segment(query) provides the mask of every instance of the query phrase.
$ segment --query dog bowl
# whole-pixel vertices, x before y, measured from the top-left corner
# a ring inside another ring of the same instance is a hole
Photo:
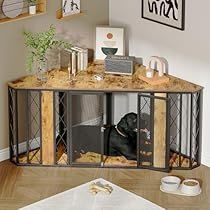
[[[181,179],[175,176],[168,176],[164,177],[161,179],[162,189],[166,191],[173,192],[171,191],[175,191],[179,188],[181,181]]]
[[[102,47],[101,49],[104,54],[107,55],[115,55],[117,53],[118,49],[119,48],[110,48]]]
[[[180,188],[181,192],[186,194],[188,195],[192,195],[199,194],[201,190],[200,185],[198,181],[193,179],[185,179],[182,183]]]

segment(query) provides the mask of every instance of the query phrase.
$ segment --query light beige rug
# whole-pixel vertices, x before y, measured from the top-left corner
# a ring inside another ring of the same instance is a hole
[[[48,198],[33,204],[20,209],[18,210],[165,210],[165,209],[143,198],[123,189],[122,188],[111,183],[103,179],[97,179],[64,192]],[[103,184],[109,184],[113,188],[113,192],[109,195],[100,193],[94,196],[89,193],[89,185],[93,182],[100,182]]]

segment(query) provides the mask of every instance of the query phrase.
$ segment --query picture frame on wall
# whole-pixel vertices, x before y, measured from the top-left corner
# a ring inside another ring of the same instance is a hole
[[[185,0],[142,0],[142,5],[141,17],[148,20],[168,26],[181,30],[184,30],[185,26]]]
[[[105,27],[101,26],[103,27],[96,27],[96,45],[95,56],[95,60],[104,60],[107,56],[108,55],[121,55],[121,56],[125,55],[124,36],[124,28]]]
[[[81,12],[80,5],[80,0],[62,0],[62,13],[63,17],[71,15],[77,14]]]

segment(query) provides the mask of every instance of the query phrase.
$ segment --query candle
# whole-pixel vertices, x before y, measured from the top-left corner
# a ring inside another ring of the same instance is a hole
[[[148,78],[152,78],[153,76],[153,69],[149,68],[146,70],[146,77]]]

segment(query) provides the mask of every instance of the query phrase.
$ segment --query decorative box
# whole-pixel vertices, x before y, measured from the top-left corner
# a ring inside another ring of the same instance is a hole
[[[129,56],[122,56],[112,55],[108,55],[105,59],[105,73],[115,74],[132,75],[134,71],[135,57]]]

